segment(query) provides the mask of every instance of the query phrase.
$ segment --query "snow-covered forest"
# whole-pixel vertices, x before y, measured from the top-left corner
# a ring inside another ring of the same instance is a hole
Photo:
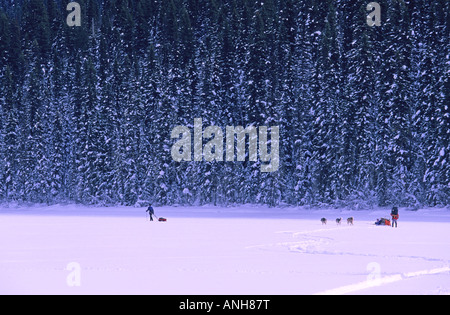
[[[225,206],[245,203],[274,205],[344,205],[352,207],[388,206],[433,206],[450,204],[449,128],[450,124],[450,0],[381,0],[381,26],[367,26],[367,0],[77,0],[81,8],[81,27],[70,27],[66,24],[68,0],[0,0],[0,202],[52,203],[69,202],[104,205],[132,205],[142,202],[164,205],[216,204]],[[280,126],[280,166],[276,173],[260,173],[260,162],[175,162],[171,156],[171,130],[178,125],[193,127],[195,118],[202,118],[204,126]]]

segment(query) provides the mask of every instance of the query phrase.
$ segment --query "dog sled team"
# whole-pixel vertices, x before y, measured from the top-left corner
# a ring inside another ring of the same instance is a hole
[[[379,226],[382,225],[396,227],[397,229],[399,216],[398,211],[399,213],[398,207],[394,206],[391,211],[391,220],[384,218],[378,219],[374,224]],[[347,224],[349,225],[353,225],[354,221],[354,217],[350,217],[348,218],[347,219]],[[322,225],[326,225],[328,221],[326,218],[321,218]],[[338,218],[337,217],[336,222],[337,225],[341,225],[342,219],[343,218]]]
[[[349,217],[348,219],[347,217],[347,224],[349,225],[353,225],[354,221],[354,218],[353,217]],[[323,218],[321,219],[322,225],[326,225],[328,221],[326,218]],[[339,225],[341,225],[342,219],[343,218],[337,218],[336,220],[336,224]]]

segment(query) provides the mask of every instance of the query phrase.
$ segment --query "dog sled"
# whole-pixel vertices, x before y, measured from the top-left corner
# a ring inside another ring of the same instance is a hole
[[[391,221],[390,220],[385,218],[380,218],[382,219],[377,219],[377,222],[376,220],[375,225],[382,226],[389,226],[391,225]]]

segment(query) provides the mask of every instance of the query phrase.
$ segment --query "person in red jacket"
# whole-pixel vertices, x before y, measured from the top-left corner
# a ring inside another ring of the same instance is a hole
[[[396,229],[398,225],[397,221],[399,218],[398,212],[398,208],[394,206],[392,209],[391,213],[392,221],[392,226],[393,228],[395,224]]]

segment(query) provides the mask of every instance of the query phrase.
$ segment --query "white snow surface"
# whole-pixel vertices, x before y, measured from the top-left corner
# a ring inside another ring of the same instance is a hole
[[[427,209],[416,211],[401,209],[398,228],[372,225],[378,217],[389,217],[389,209],[359,211],[327,209],[285,208],[276,209],[256,206],[246,206],[230,208],[206,207],[155,207],[155,215],[167,218],[167,222],[149,221],[144,208],[120,207],[99,208],[74,205],[58,205],[54,206],[12,207],[0,206],[0,294],[214,294],[253,295],[346,294],[450,294],[450,209]],[[347,225],[346,219],[351,216],[355,219],[354,226]],[[328,219],[328,225],[322,225],[320,220],[323,216]],[[337,217],[343,217],[341,226],[334,223]]]

